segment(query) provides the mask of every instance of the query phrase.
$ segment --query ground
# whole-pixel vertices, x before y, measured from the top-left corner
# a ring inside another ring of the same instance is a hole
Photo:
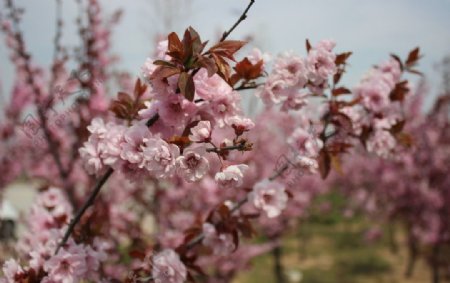
[[[283,264],[287,274],[288,282],[322,283],[430,283],[431,274],[424,259],[418,260],[412,278],[405,278],[405,273],[407,261],[407,252],[405,248],[405,239],[404,234],[398,224],[395,227],[393,235],[394,240],[389,236],[388,227],[383,227],[383,235],[380,240],[370,244],[364,237],[364,233],[371,225],[370,221],[361,216],[357,216],[349,219],[344,217],[335,208],[336,201],[332,200],[333,208],[331,212],[326,213],[314,211],[308,221],[304,221],[300,228],[283,238],[282,244],[283,252]],[[273,263],[272,256],[268,254],[254,259],[252,268],[237,278],[233,283],[258,283],[262,282],[269,283],[276,282],[272,270]]]

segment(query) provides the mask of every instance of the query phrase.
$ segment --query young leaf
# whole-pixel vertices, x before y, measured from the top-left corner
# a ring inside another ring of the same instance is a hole
[[[403,72],[404,68],[403,63],[399,56],[398,56],[395,54],[391,54],[391,57],[399,63],[400,67],[400,68]]]
[[[420,50],[420,49],[421,48],[417,47],[414,49],[409,53],[407,58],[405,64],[407,67],[412,67],[420,58],[420,54],[419,56]]]
[[[333,96],[337,96],[346,94],[350,94],[351,92],[350,90],[344,87],[338,87],[340,88],[336,88],[332,90],[332,94]]]
[[[178,84],[180,91],[183,95],[187,99],[192,102],[195,94],[195,87],[192,75],[189,74],[185,72],[182,72],[179,77]]]
[[[247,43],[243,41],[231,40],[225,40],[227,41],[220,42],[210,48],[209,53],[212,53],[221,56],[221,57],[225,57],[231,60],[235,61],[234,57],[233,55]]]
[[[175,67],[165,66],[161,66],[157,67],[150,77],[151,80],[156,79],[164,79],[172,76],[176,74],[180,73],[180,69]]]
[[[393,101],[403,101],[406,95],[409,91],[409,89],[407,85],[408,83],[409,82],[405,80],[396,84],[395,88],[392,91],[390,95],[390,99]]]
[[[347,59],[352,55],[352,52],[346,52],[339,54],[336,56],[335,63],[337,65],[343,65],[345,64]]]
[[[205,56],[199,56],[198,59],[198,63],[200,67],[204,67],[207,71],[208,72],[208,76],[210,77],[216,73],[217,73],[218,69],[214,59],[209,58]]]
[[[329,153],[324,149],[322,149],[319,154],[318,160],[319,166],[319,170],[322,178],[325,179],[328,175],[330,171],[331,160],[330,157]]]
[[[260,77],[263,70],[262,65],[263,67],[263,60],[261,60],[254,65],[253,65],[247,57],[245,57],[242,61],[238,62],[234,68],[236,72],[240,77],[245,79],[246,80],[251,80]]]
[[[308,39],[306,39],[306,49],[308,53],[309,53],[312,47]]]

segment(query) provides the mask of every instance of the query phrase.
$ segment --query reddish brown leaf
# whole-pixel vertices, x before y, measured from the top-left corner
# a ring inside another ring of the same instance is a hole
[[[337,88],[336,88],[332,90],[332,94],[333,96],[337,96],[346,94],[350,94],[351,92],[350,90],[344,87],[339,87]]]
[[[349,117],[343,113],[339,112],[332,115],[331,121],[336,127],[340,128],[349,133],[353,132],[353,123],[350,117]]]
[[[206,68],[209,77],[210,77],[216,73],[217,73],[218,69],[218,68],[214,60],[205,56],[200,56],[199,55],[198,60],[199,67],[203,67]]]
[[[393,101],[403,101],[406,95],[409,91],[409,89],[407,85],[408,83],[409,82],[405,80],[396,84],[395,88],[392,91],[390,95],[390,99]]]
[[[407,71],[410,73],[415,74],[421,76],[423,76],[423,73],[417,70],[413,69],[408,69]]]
[[[400,120],[402,121],[399,121],[394,125],[391,127],[390,132],[395,135],[395,134],[400,133],[403,129],[406,121],[404,120]]]
[[[203,50],[207,43],[208,42],[204,42],[202,43],[200,36],[196,30],[191,27],[188,28],[192,46],[192,51],[193,55],[201,54]]]
[[[335,155],[347,152],[347,148],[348,149],[352,147],[352,144],[343,142],[334,142],[334,143],[327,145],[327,151],[331,154],[335,154]]]
[[[225,57],[231,60],[235,61],[235,60],[233,55],[247,43],[243,41],[231,40],[226,40],[221,42],[220,42],[215,45],[209,49],[209,53],[212,53],[218,55],[222,57]]]
[[[218,73],[224,80],[228,82],[229,80],[231,71],[230,68],[229,64],[220,56],[219,56],[214,53],[212,55],[218,68]]]
[[[339,70],[333,77],[333,82],[335,85],[338,84],[342,76],[343,72]]]
[[[306,39],[306,49],[308,53],[309,53],[312,47],[308,39]]]
[[[411,51],[410,52],[408,55],[407,60],[406,58],[405,65],[408,67],[410,67],[414,65],[420,58],[420,49],[421,48],[417,47]]]
[[[403,132],[400,132],[395,135],[396,140],[401,144],[406,147],[410,147],[414,144],[414,140],[413,140],[412,136],[407,133]]]
[[[147,85],[142,83],[140,79],[138,78],[136,81],[134,89],[134,97],[137,99],[139,99],[145,92],[147,88]]]
[[[133,104],[133,100],[131,96],[129,94],[122,92],[118,92],[118,101],[122,104],[126,105],[127,106],[131,106]]]
[[[180,90],[181,94],[183,94],[188,101],[193,101],[195,93],[195,87],[192,75],[189,74],[185,72],[184,72],[180,74],[178,82],[178,86]]]
[[[242,60],[242,61],[238,62],[234,68],[237,73],[240,77],[245,79],[246,80],[250,80],[255,79],[261,76],[261,75],[263,71],[262,65],[263,67],[263,60],[258,61],[257,63],[253,65],[247,57]]]
[[[336,56],[335,63],[337,65],[343,65],[345,64],[347,59],[352,55],[352,52],[346,52],[339,54]]]
[[[328,175],[330,171],[330,167],[331,161],[329,153],[326,150],[322,149],[319,154],[318,160],[319,166],[319,170],[322,178],[325,179]]]
[[[174,144],[178,145],[179,147],[183,148],[190,144],[190,141],[188,137],[186,136],[179,136],[175,135],[170,138],[168,142]]]
[[[117,118],[122,119],[128,119],[129,117],[129,109],[124,105],[118,101],[112,101],[109,110],[114,113]]]
[[[173,67],[175,68],[177,66],[172,63],[164,60],[156,60],[154,61],[153,62],[154,65],[162,66]]]
[[[343,172],[340,160],[338,156],[339,155],[331,155],[331,164],[334,170],[340,174],[341,175],[343,175],[344,172]]]
[[[183,44],[180,40],[178,36],[175,32],[173,32],[168,35],[168,50],[167,54],[174,58],[181,60],[183,60],[182,59],[184,52]]]
[[[180,73],[180,69],[179,69],[175,67],[163,66],[159,66],[152,74],[150,78],[151,79],[162,79],[170,77],[176,74]]]
[[[404,70],[404,68],[403,63],[399,56],[395,54],[391,54],[391,57],[398,62],[402,71]]]

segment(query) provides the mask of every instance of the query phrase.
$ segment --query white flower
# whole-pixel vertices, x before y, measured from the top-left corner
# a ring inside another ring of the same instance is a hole
[[[273,181],[269,181],[265,180],[258,183],[254,186],[253,191],[249,195],[249,201],[257,208],[262,210],[266,213],[269,218],[273,218],[279,216],[286,206],[288,200],[288,196],[285,191],[285,186],[279,182]]]
[[[216,172],[215,179],[218,183],[221,188],[229,188],[242,186],[244,175],[243,173],[248,169],[248,166],[244,164],[239,164],[241,165],[233,165],[229,166],[222,171],[217,173]]]

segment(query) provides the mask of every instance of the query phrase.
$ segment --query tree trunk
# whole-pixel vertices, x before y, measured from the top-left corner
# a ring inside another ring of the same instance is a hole
[[[439,246],[440,245],[436,244],[433,249],[432,260],[431,258],[432,277],[432,283],[440,283],[439,268]]]
[[[408,246],[409,254],[407,266],[405,274],[406,279],[407,278],[411,278],[411,277],[413,274],[414,269],[417,257],[417,245],[415,241],[415,238],[410,234],[408,238]]]
[[[274,274],[276,281],[274,282],[279,283],[285,283],[286,281],[284,277],[284,271],[282,263],[282,249],[279,245],[272,250],[272,252],[274,263]]]

